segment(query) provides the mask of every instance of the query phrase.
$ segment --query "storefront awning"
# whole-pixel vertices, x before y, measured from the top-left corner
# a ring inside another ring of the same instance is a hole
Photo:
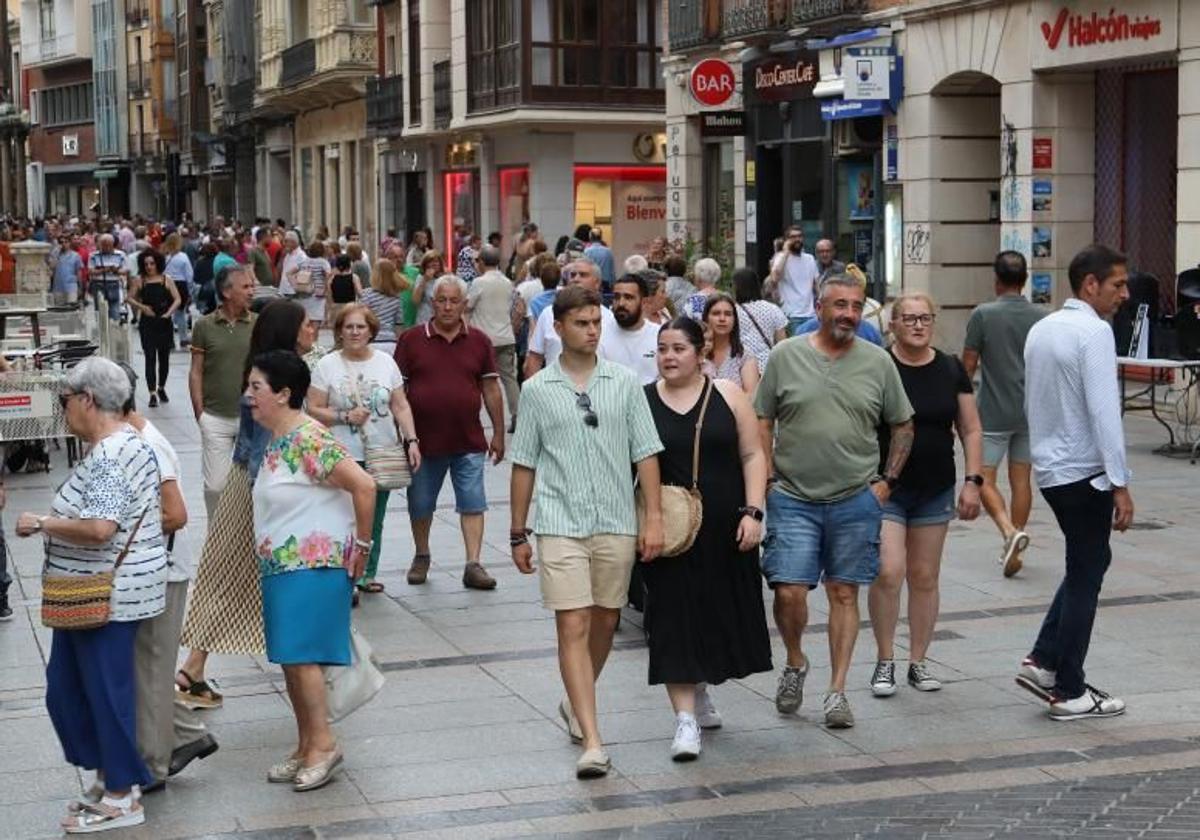
[[[811,50],[827,49],[864,43],[881,38],[890,37],[892,30],[885,28],[871,28],[842,34],[832,38],[824,39],[811,39],[807,41],[806,47]]]

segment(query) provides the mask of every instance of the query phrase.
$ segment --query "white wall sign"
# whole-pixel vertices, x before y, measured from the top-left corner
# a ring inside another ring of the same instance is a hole
[[[613,185],[612,224],[612,240],[610,245],[618,264],[633,253],[646,253],[652,238],[666,234],[667,225],[667,205],[666,184],[658,183],[615,181]]]
[[[21,392],[6,392],[0,396],[0,419],[8,420],[19,419],[41,419],[53,417],[53,401],[52,394],[48,391],[37,391]]]
[[[844,81],[844,100],[890,100],[890,63],[893,59],[890,48],[867,47],[865,48],[847,48],[842,61],[842,73]]]
[[[1035,0],[1030,17],[1033,70],[1038,70],[1177,51],[1178,46],[1178,26],[1179,0],[1053,0]]]
[[[74,157],[79,155],[79,140],[77,134],[64,134],[62,137],[62,155],[65,157]]]

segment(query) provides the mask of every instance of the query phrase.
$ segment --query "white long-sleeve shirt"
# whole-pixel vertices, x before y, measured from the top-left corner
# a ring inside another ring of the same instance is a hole
[[[1028,334],[1024,351],[1026,370],[1025,396],[1035,477],[1040,488],[1064,485],[1095,476],[1092,485],[1101,490],[1127,486],[1128,480],[1114,336],[1111,326],[1086,302],[1072,297],[1056,312],[1036,323]]]

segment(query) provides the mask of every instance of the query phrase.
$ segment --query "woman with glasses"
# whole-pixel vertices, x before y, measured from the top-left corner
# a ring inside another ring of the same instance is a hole
[[[88,451],[56,493],[47,514],[22,513],[16,522],[16,535],[25,538],[39,535],[45,541],[47,574],[76,577],[113,573],[109,621],[95,629],[54,629],[46,672],[46,707],[68,762],[81,770],[96,770],[95,783],[81,801],[72,804],[60,826],[68,833],[89,833],[142,824],[146,818],[135,787],[149,785],[154,779],[139,753],[136,735],[135,639],[141,621],[161,614],[166,606],[167,558],[159,497],[160,474],[152,448],[123,419],[124,408],[132,392],[127,374],[111,360],[92,356],[68,372],[60,399],[69,430],[87,444]]]
[[[879,573],[869,592],[869,610],[878,650],[877,663],[870,684],[875,697],[888,697],[896,692],[894,639],[899,615],[901,586],[907,581],[910,637],[907,682],[915,689],[926,692],[939,690],[943,685],[927,668],[925,660],[938,615],[940,565],[949,522],[956,517],[970,521],[979,514],[982,458],[982,431],[971,383],[959,359],[932,347],[936,314],[933,300],[921,292],[902,295],[893,303],[891,331],[895,339],[890,351],[914,411],[915,434],[909,459],[883,505]],[[954,433],[958,432],[965,454],[966,474],[961,488],[956,488]],[[889,438],[886,428],[880,432],[881,464],[887,463]]]
[[[403,387],[403,378],[394,359],[371,345],[380,329],[379,319],[366,305],[354,303],[343,307],[333,325],[338,348],[320,360],[314,369],[308,400],[308,413],[330,429],[336,439],[359,464],[365,466],[367,444],[392,446],[403,445],[413,471],[419,468],[421,459],[412,412]],[[372,530],[372,546],[364,574],[357,582],[358,590],[367,593],[382,593],[385,585],[375,580],[380,555],[382,531],[390,491],[378,489]]]

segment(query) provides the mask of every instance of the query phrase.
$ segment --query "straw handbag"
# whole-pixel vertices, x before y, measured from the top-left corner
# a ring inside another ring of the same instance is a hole
[[[133,541],[147,512],[143,511],[136,522],[124,547],[116,559],[112,570],[92,575],[66,575],[43,573],[41,614],[43,625],[54,629],[73,630],[85,630],[98,628],[108,623],[111,611],[111,598],[116,572],[129,553]]]

